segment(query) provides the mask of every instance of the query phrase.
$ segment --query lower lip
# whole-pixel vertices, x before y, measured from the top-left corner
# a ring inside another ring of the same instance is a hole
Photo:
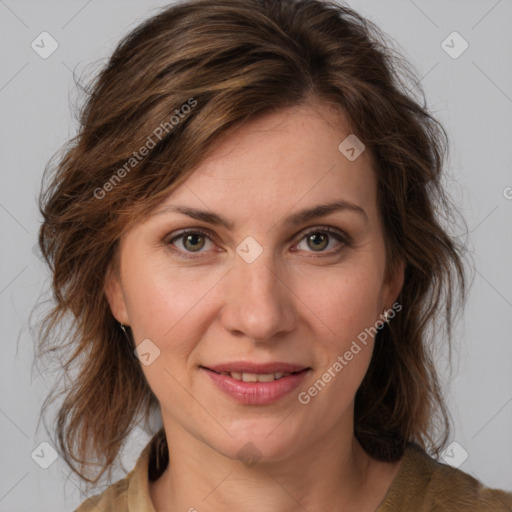
[[[229,376],[218,374],[211,370],[205,368],[201,368],[209,375],[215,385],[222,391],[241,403],[251,405],[267,405],[275,402],[299,386],[302,381],[309,370],[307,369],[270,382],[246,382],[237,380]]]

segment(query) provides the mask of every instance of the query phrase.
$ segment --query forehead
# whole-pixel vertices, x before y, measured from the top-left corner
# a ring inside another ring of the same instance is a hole
[[[338,147],[351,133],[347,121],[339,111],[323,104],[299,106],[264,115],[243,125],[220,143],[193,171],[191,175],[164,200],[159,209],[168,205],[185,203],[193,207],[233,213],[249,218],[255,214],[262,216],[265,211],[272,211],[276,217],[282,212],[287,212],[318,204],[342,199],[371,210],[376,206],[376,184],[371,155],[365,150],[354,160],[350,160]]]

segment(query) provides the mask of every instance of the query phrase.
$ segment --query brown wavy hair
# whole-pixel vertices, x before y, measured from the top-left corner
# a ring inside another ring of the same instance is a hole
[[[322,0],[193,0],[169,6],[138,26],[120,42],[110,59],[86,91],[88,96],[81,112],[78,133],[46,167],[39,204],[43,218],[38,244],[52,272],[52,307],[39,324],[38,359],[54,355],[65,381],[60,392],[52,391],[43,405],[42,413],[57,396],[64,396],[55,420],[56,444],[68,465],[87,482],[94,483],[113,466],[132,428],[159,406],[133,353],[133,339],[129,343],[112,314],[103,289],[108,272],[116,269],[120,234],[156,207],[214,149],[239,126],[257,116],[298,105],[325,102],[338,108],[374,157],[378,188],[378,205],[383,224],[386,247],[387,276],[392,275],[399,261],[405,262],[405,282],[398,299],[404,309],[379,332],[370,367],[355,397],[355,435],[369,455],[381,460],[398,461],[409,441],[437,454],[447,441],[450,423],[433,361],[433,341],[437,323],[443,326],[442,346],[449,346],[457,304],[464,303],[467,287],[463,248],[443,227],[443,222],[453,221],[453,207],[441,183],[448,144],[447,134],[429,111],[417,77],[377,27],[348,7]],[[130,160],[150,139],[156,143],[135,163]],[[153,134],[158,125],[169,127],[158,141]],[[179,114],[179,122],[170,127],[169,118]]]

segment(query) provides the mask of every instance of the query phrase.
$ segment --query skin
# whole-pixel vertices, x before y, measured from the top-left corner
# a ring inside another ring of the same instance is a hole
[[[116,320],[131,327],[136,344],[148,338],[160,349],[160,355],[142,370],[160,403],[164,427],[171,455],[169,467],[157,481],[150,484],[150,495],[157,511],[209,511],[230,510],[294,512],[302,507],[310,512],[324,510],[375,511],[399,469],[399,463],[381,463],[367,456],[353,435],[353,398],[368,368],[374,343],[373,338],[306,406],[298,402],[297,393],[308,389],[350,346],[360,332],[376,323],[397,299],[404,280],[402,264],[390,282],[385,280],[385,245],[377,204],[376,179],[369,150],[350,162],[337,147],[351,132],[340,113],[324,104],[310,103],[269,114],[247,123],[217,147],[151,215],[132,226],[121,239],[119,269],[108,276],[105,291]],[[277,361],[295,363],[312,368],[300,388],[270,405],[242,405],[215,387],[201,366],[239,360],[262,362]],[[361,207],[367,216],[345,209],[308,220],[299,225],[288,225],[285,219],[300,210],[341,199]],[[232,230],[194,219],[182,213],[161,210],[177,204],[214,212],[234,223]],[[264,251],[249,264],[235,250],[250,235]],[[256,447],[259,461],[249,468],[236,455],[249,442]],[[177,231],[190,228],[207,230],[209,237],[178,238]],[[347,244],[320,230],[325,226],[350,237]],[[308,242],[307,231],[316,229],[318,245]],[[194,259],[179,258],[179,252],[191,255]]]

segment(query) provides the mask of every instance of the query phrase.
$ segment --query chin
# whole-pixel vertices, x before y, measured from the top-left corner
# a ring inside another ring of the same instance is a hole
[[[263,428],[259,427],[253,429],[239,425],[239,430],[233,429],[229,430],[233,437],[228,439],[225,438],[217,444],[215,442],[211,444],[218,452],[229,458],[240,461],[249,467],[259,462],[276,462],[281,461],[291,456],[298,448],[299,444],[291,434],[289,427],[285,429],[281,432],[277,432],[276,425],[274,421],[272,424],[268,423],[268,427]]]

